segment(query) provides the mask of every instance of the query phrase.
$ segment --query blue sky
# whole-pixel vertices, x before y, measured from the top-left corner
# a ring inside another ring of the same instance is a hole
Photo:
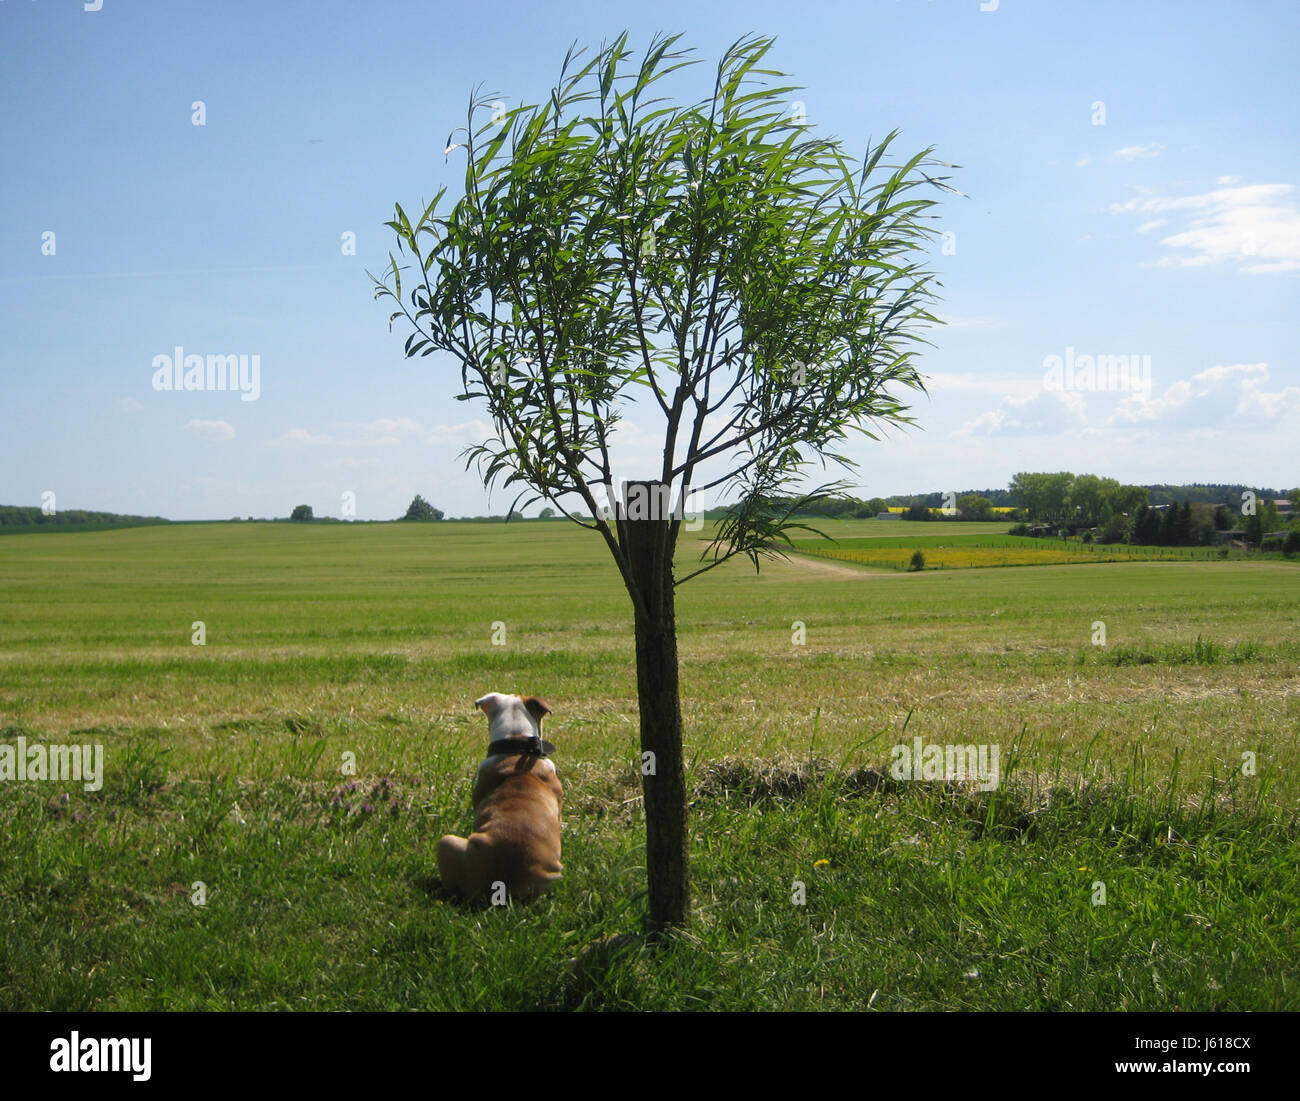
[[[161,3],[0,0],[0,329],[5,431],[0,441],[0,503],[35,504],[50,490],[59,506],[201,518],[286,515],[298,502],[335,516],[349,493],[362,520],[397,517],[417,491],[453,516],[504,510],[511,497],[486,491],[457,454],[489,432],[482,406],[454,401],[460,372],[439,356],[407,361],[364,272],[381,270],[394,240],[382,222],[459,179],[463,162],[442,152],[477,83],[511,105],[545,96],[571,41],[596,45],[626,28],[638,47],[659,30],[682,32],[704,63],[674,87],[697,99],[722,48],[749,31],[778,37],[769,60],[799,82],[809,122],[859,154],[867,140],[901,128],[900,150],[933,146],[969,198],[946,198],[932,264],[942,275],[941,329],[920,364],[931,391],[913,402],[918,427],[852,446],[862,495],[1004,486],[1018,470],[1092,471],[1130,482],[1236,482],[1285,488],[1300,482],[1298,101],[1294,45],[1300,38],[1300,6],[1293,3],[990,1],[970,0],[863,0],[857,3],[492,3]],[[181,346],[189,353],[258,355],[260,394],[158,391],[152,387],[154,357]],[[1052,358],[1131,355],[1136,389],[1051,388]],[[653,455],[655,422],[648,411],[629,418],[627,472]]]

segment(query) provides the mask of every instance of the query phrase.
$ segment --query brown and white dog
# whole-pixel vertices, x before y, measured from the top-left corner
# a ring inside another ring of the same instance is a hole
[[[472,797],[476,815],[473,831],[467,839],[452,835],[443,836],[438,843],[438,862],[442,883],[470,899],[488,896],[495,903],[529,900],[547,891],[560,876],[562,790],[554,766],[547,756],[554,748],[541,739],[541,719],[552,711],[540,698],[490,693],[474,702],[489,719],[489,754],[479,767]]]

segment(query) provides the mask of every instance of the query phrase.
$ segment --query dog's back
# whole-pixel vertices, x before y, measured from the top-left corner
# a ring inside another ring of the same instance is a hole
[[[544,892],[562,875],[560,840],[562,789],[551,762],[541,756],[510,756],[491,759],[481,767],[473,796],[478,815],[468,844],[482,850],[478,893],[489,890],[493,882],[504,882],[512,898],[523,900]]]

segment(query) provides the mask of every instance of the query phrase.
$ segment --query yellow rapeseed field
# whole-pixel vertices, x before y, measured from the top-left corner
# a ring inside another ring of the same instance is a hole
[[[926,547],[921,548],[924,555],[926,568],[965,568],[1034,565],[1059,565],[1077,563],[1093,563],[1111,560],[1129,560],[1129,556],[1116,552],[1093,551],[1049,546],[1028,548],[1011,546],[1005,547]],[[910,547],[883,547],[866,549],[827,549],[814,551],[818,556],[882,568],[905,569],[915,550]]]

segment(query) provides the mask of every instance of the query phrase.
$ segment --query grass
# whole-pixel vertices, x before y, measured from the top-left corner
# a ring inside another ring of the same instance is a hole
[[[1267,562],[1147,562],[895,574],[803,558],[753,572],[730,564],[680,590],[679,627],[691,799],[693,924],[655,952],[636,936],[645,912],[643,825],[636,766],[636,699],[628,605],[603,546],[567,525],[442,525],[201,525],[5,540],[0,547],[0,739],[104,744],[105,785],[0,782],[0,1009],[687,1009],[1297,1009],[1299,732],[1300,594],[1289,566]],[[565,787],[565,879],[556,893],[531,907],[473,910],[442,895],[432,854],[438,835],[470,826],[469,786],[487,734],[470,701],[488,690],[538,692],[556,709],[547,729]],[[927,743],[999,744],[1005,775],[996,792],[889,778],[890,745],[919,736]],[[195,620],[205,622],[206,646],[190,645]],[[1096,620],[1105,622],[1108,646],[1091,645]],[[493,623],[505,623],[506,645],[493,646]]]

